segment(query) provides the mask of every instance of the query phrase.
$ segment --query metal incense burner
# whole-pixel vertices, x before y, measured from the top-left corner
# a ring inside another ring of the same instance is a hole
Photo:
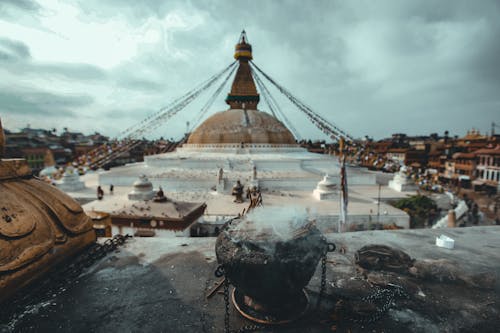
[[[219,265],[219,275],[225,275],[226,281],[235,287],[232,293],[232,302],[241,315],[255,322],[267,324],[282,324],[290,322],[298,318],[307,311],[309,303],[309,297],[304,289],[314,274],[318,263],[321,258],[326,258],[326,252],[335,250],[335,245],[327,242],[325,238],[316,227],[313,221],[305,221],[298,227],[289,231],[286,238],[275,236],[272,228],[256,229],[254,223],[246,216],[234,220],[221,232],[216,241],[216,254]]]

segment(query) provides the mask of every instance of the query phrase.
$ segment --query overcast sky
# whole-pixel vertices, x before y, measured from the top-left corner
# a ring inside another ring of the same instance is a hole
[[[25,126],[62,129],[89,132],[99,131],[112,136],[138,122],[231,63],[235,44],[243,27],[253,47],[255,63],[313,109],[357,138],[366,135],[382,138],[397,132],[412,134],[442,133],[446,130],[461,136],[472,127],[488,132],[492,121],[500,122],[500,1],[421,1],[257,1],[73,0],[0,0],[0,115],[5,128],[17,129]],[[188,121],[193,122],[201,107],[208,100],[215,87],[196,102],[150,135],[180,138]],[[303,138],[324,138],[320,132],[308,124],[305,117],[274,90],[270,90]],[[226,86],[209,113],[226,109],[223,99],[230,88]],[[268,106],[262,101],[258,107],[266,112]]]

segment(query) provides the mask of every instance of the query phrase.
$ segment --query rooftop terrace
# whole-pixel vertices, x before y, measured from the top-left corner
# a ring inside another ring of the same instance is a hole
[[[280,331],[287,332],[403,332],[495,332],[500,324],[500,242],[500,227],[472,227],[456,229],[380,231],[328,234],[327,238],[337,244],[337,251],[328,254],[327,269],[327,292],[319,312],[315,307],[320,279],[319,267],[307,288],[311,301],[309,312],[305,317]],[[22,311],[0,317],[0,331],[101,332],[222,332],[224,321],[224,300],[219,292],[207,300],[205,296],[217,279],[213,273],[217,265],[214,248],[215,238],[137,238],[128,241],[124,246],[93,265],[63,292],[36,302]],[[410,294],[410,299],[395,299],[392,308],[381,320],[368,324],[358,324],[347,319],[332,321],[333,309],[339,297],[351,299],[370,294],[377,285],[383,285],[389,282],[398,283]],[[418,261],[417,277],[407,272],[389,272],[361,270],[353,265],[353,257],[356,250],[367,244],[385,244],[402,250]],[[451,250],[435,246],[435,237],[443,233],[455,240],[455,248]],[[230,325],[235,329],[247,324],[231,305]],[[346,251],[342,255],[339,251],[340,247]]]

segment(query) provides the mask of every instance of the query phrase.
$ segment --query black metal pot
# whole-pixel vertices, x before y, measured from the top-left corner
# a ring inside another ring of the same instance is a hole
[[[259,235],[258,239],[248,237],[237,240],[231,232],[231,228],[225,228],[219,235],[216,242],[216,253],[218,262],[224,270],[226,278],[253,303],[267,311],[279,308],[286,304],[297,301],[302,295],[304,287],[308,284],[316,269],[318,262],[328,249],[328,244],[325,238],[313,223],[309,223],[293,232],[293,236],[287,240]],[[235,220],[231,223],[241,223],[245,220]]]

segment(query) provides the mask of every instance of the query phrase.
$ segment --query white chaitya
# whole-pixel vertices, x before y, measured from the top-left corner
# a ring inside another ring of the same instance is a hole
[[[413,182],[407,173],[407,168],[404,166],[402,166],[399,171],[400,172],[395,173],[393,180],[389,180],[389,187],[399,192],[412,191],[416,191],[417,187]]]
[[[138,180],[135,181],[133,185],[133,189],[128,195],[128,199],[131,200],[151,200],[155,196],[155,192],[154,192],[152,183],[149,181],[146,175],[142,174],[143,175],[140,175]]]
[[[54,164],[50,166],[47,166],[40,171],[39,175],[41,178],[45,178],[54,179],[54,176],[59,173],[59,171]]]
[[[319,200],[323,200],[336,199],[338,196],[338,185],[336,179],[326,174],[322,180],[318,183],[316,188],[313,192],[313,197]]]
[[[85,183],[81,181],[78,172],[72,166],[68,166],[66,169],[60,182],[56,183],[56,186],[62,190],[66,192],[72,192],[79,191],[85,189]]]

